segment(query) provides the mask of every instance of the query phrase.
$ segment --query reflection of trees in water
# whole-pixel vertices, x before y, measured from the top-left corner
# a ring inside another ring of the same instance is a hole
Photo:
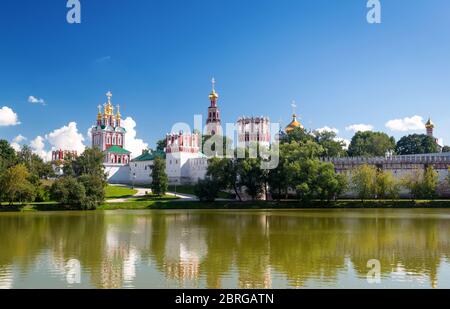
[[[177,214],[176,225],[179,229],[203,227],[207,246],[207,251],[200,265],[200,275],[206,276],[206,286],[212,288],[221,287],[222,280],[235,268],[238,272],[238,287],[270,287],[273,273],[285,274],[291,287],[303,287],[310,278],[330,284],[335,284],[339,273],[347,270],[348,257],[359,276],[364,279],[368,271],[367,262],[372,259],[377,259],[381,262],[383,275],[388,275],[397,270],[399,266],[406,272],[428,276],[434,287],[437,280],[436,276],[442,257],[447,258],[450,251],[448,235],[450,224],[445,220],[434,218],[412,218],[372,216],[354,211],[352,216],[338,216],[332,212],[328,215],[284,213],[275,213],[254,215],[222,212],[224,213],[191,214],[188,220],[186,215]],[[167,230],[173,229],[173,223],[169,216],[159,216]],[[160,252],[153,251],[153,256],[159,256],[162,262],[166,258],[164,250]],[[190,235],[197,239],[199,235]],[[171,238],[165,241],[172,242]]]
[[[434,287],[437,283],[437,275],[442,258],[448,259],[450,251],[450,222],[424,211],[424,216],[408,216],[412,211],[355,211],[337,212],[331,211],[275,212],[155,212],[141,213],[126,212],[115,215],[102,212],[17,215],[8,214],[0,216],[0,274],[4,275],[13,265],[25,273],[34,267],[40,254],[50,251],[56,261],[80,260],[83,270],[89,274],[92,286],[103,288],[118,288],[133,284],[142,261],[149,260],[169,281],[175,281],[181,287],[198,287],[204,279],[204,286],[211,288],[221,288],[224,280],[231,277],[242,288],[271,288],[274,275],[285,277],[290,287],[301,287],[307,285],[309,280],[328,285],[335,285],[340,272],[346,272],[349,261],[359,277],[365,278],[368,270],[366,266],[368,259],[378,259],[381,263],[383,275],[387,276],[399,270],[428,277]]]

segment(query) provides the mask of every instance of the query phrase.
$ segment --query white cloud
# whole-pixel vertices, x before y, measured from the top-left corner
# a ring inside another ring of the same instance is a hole
[[[112,58],[111,56],[105,56],[100,58],[99,58],[95,60],[96,63],[100,63],[109,62],[113,59]]]
[[[322,133],[325,132],[332,132],[336,134],[336,135],[339,134],[339,130],[337,128],[333,128],[326,126],[315,130],[314,132]],[[344,148],[347,150],[350,144],[350,141],[344,138],[343,138],[336,136],[334,139],[334,141],[339,142],[341,142],[345,144]]]
[[[347,139],[338,137],[337,138],[336,136],[335,141],[344,143],[345,144],[344,149],[348,150],[347,149],[349,148],[351,141]]]
[[[20,151],[22,147],[21,144],[23,142],[28,139],[20,134],[14,138],[11,143],[11,147],[16,151]]]
[[[45,139],[41,136],[37,136],[35,139],[30,142],[30,146],[35,154],[36,154],[46,161],[50,161],[51,159],[51,151],[47,151],[45,150],[46,146],[45,143]]]
[[[0,109],[0,126],[14,126],[20,124],[19,120],[18,119],[18,115],[10,108],[6,106],[5,106]]]
[[[373,125],[367,124],[354,124],[346,127],[346,131],[360,132],[373,131],[374,127]]]
[[[21,145],[15,142],[11,142],[13,143],[10,143],[10,146],[17,152],[21,151],[22,147]]]
[[[423,120],[423,117],[416,115],[412,117],[408,117],[401,119],[397,119],[391,120],[386,123],[386,127],[392,131],[400,132],[417,131],[421,131],[425,129],[425,124]]]
[[[86,136],[88,141],[91,141],[92,143],[92,127],[90,127],[87,132]]]
[[[27,138],[20,134],[14,138],[13,141],[13,142],[18,143],[20,143],[26,140],[27,140]]]
[[[58,149],[76,151],[80,154],[83,153],[86,147],[83,142],[84,142],[84,138],[82,134],[78,132],[77,126],[77,122],[71,122],[67,125],[55,130],[47,135],[46,134],[46,139],[49,143],[53,151],[54,150],[60,150]]]
[[[44,99],[35,97],[36,96],[29,96],[28,98],[28,102],[34,104],[40,104],[44,105],[46,104]]]
[[[135,130],[137,124],[136,123],[131,117],[128,117],[124,120],[122,120],[121,125],[125,128],[127,132],[125,138],[125,149],[132,152],[132,156],[133,158],[140,155],[141,154],[143,149],[147,149],[148,147],[148,143],[145,143],[142,139],[138,139],[136,138],[137,134],[136,129]]]
[[[315,131],[320,133],[327,132],[334,132],[336,134],[340,133],[339,132],[339,130],[335,128],[331,128],[327,126],[325,126],[325,127],[317,129]]]
[[[78,132],[77,126],[77,122],[70,122],[69,124],[53,131],[51,133],[44,135],[46,137],[38,136],[30,142],[30,147],[32,148],[33,152],[40,156],[43,159],[47,161],[51,160],[51,154],[53,150],[64,150],[75,151],[79,154],[83,153],[86,147],[83,142],[84,142],[84,138],[82,134]]]

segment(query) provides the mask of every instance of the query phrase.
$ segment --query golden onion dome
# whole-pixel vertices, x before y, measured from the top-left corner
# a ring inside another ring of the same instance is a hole
[[[216,100],[220,97],[219,96],[214,89],[213,90],[209,96],[209,99],[212,100]]]
[[[435,127],[433,122],[432,122],[431,118],[429,118],[425,126],[427,129],[430,129]]]
[[[215,90],[215,84],[216,82],[214,78],[212,80],[212,91],[210,95],[209,94],[209,99],[212,101],[216,101],[219,97],[218,93]]]
[[[297,122],[297,117],[294,113],[292,122],[285,128],[285,131],[288,133],[292,131],[297,128],[303,128],[303,126],[298,120]]]

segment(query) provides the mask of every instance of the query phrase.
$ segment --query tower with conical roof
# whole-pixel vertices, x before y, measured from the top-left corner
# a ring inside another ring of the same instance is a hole
[[[222,135],[221,119],[220,112],[220,111],[217,104],[219,97],[218,93],[215,91],[215,80],[213,77],[212,82],[212,91],[210,95],[209,94],[210,105],[208,109],[208,115],[206,123],[206,135]]]

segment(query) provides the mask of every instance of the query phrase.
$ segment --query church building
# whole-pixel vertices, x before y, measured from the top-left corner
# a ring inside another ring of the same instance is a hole
[[[102,111],[102,106],[98,105],[97,123],[92,129],[92,148],[98,148],[105,154],[104,161],[105,164],[110,164],[125,165],[129,163],[131,152],[124,148],[125,142],[125,136],[126,132],[125,128],[121,127],[121,121],[120,106],[117,105],[116,113],[114,113],[114,107],[111,102],[112,93],[108,92],[106,95],[109,101],[103,105],[103,114]]]
[[[116,111],[111,101],[112,93],[108,91],[107,95],[107,103],[103,103],[103,108],[99,104],[96,125],[91,129],[92,139],[92,148],[96,148],[100,150],[104,153],[104,165],[107,178],[110,183],[130,183],[130,170],[129,165],[131,154],[131,152],[125,149],[125,141],[126,129],[121,126],[121,119],[120,106],[116,105]]]

